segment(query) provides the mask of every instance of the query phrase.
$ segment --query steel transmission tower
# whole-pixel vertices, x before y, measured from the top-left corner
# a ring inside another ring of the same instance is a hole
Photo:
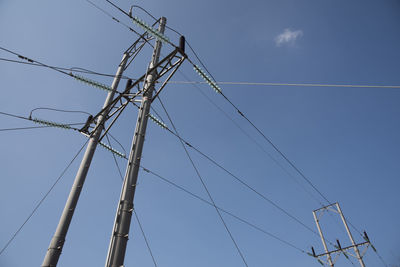
[[[351,233],[346,220],[338,203],[334,203],[329,205],[313,211],[313,214],[321,239],[325,252],[317,255],[313,247],[312,248],[312,256],[318,259],[321,264],[327,263],[330,267],[334,267],[336,261],[342,252],[347,259],[349,255],[350,256],[355,257],[359,262],[361,267],[365,267],[363,257],[365,254],[368,247],[371,246],[368,235],[364,231],[364,236],[365,242],[360,243],[356,243]],[[340,240],[336,240],[335,250],[329,250],[319,222],[325,210],[326,212],[330,211],[339,214],[343,223],[352,245],[346,247],[342,247],[339,241]],[[362,253],[360,253],[359,247],[363,247],[364,245],[364,249]],[[354,250],[354,254],[349,251]],[[326,257],[326,261],[322,260]]]
[[[95,131],[92,132],[87,148],[77,173],[68,198],[63,211],[56,230],[50,244],[42,265],[44,267],[51,267],[56,266],[60,257],[67,233],[82,189],[94,154],[101,134],[103,130],[105,120],[107,117],[110,110],[109,106],[113,99],[120,80],[129,56],[129,52],[125,52],[122,59],[111,87],[112,91],[109,92],[103,106],[103,110],[98,117]]]
[[[100,142],[106,135],[124,110],[129,104],[134,103],[135,98],[142,96],[135,133],[122,190],[109,249],[106,266],[123,266],[124,259],[132,212],[134,195],[148,118],[151,103],[160,93],[187,57],[184,51],[185,38],[181,35],[179,46],[175,46],[163,34],[166,22],[165,17],[158,20],[160,26],[157,30],[138,19],[130,17],[139,25],[146,30],[125,52],[109,91],[102,109],[94,116],[90,116],[80,132],[90,138],[87,148],[82,160],[54,235],[51,241],[41,267],[56,267],[60,257],[71,221],[75,210],[94,154],[98,144],[105,144]],[[117,88],[123,73],[143,47],[152,39],[157,39],[154,49],[151,62],[145,73],[133,82],[129,79],[124,92],[118,92]],[[165,42],[175,48],[167,56],[160,60],[161,41]],[[98,86],[96,82],[80,77],[79,80]],[[111,148],[106,146],[111,152],[124,156]],[[138,91],[131,94],[132,87],[137,87]],[[164,81],[159,81],[162,77],[166,77]],[[71,74],[74,78],[78,76]],[[155,96],[152,95],[155,90]]]
[[[131,220],[133,209],[133,203],[143,147],[149,114],[154,88],[154,82],[157,78],[157,73],[155,69],[147,74],[144,85],[143,95],[138,115],[137,122],[126,172],[116,215],[108,253],[106,261],[106,267],[116,266],[115,267],[123,266],[128,239]],[[157,40],[155,45],[151,62],[149,68],[153,68],[158,63],[161,49],[161,41]],[[165,29],[166,19],[162,17],[160,23],[158,30],[163,34]]]

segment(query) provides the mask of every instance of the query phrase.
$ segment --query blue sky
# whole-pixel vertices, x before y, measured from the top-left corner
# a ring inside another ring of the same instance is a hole
[[[217,81],[334,84],[399,85],[400,5],[399,0],[363,1],[326,0],[235,1],[121,1],[114,1],[126,11],[133,4],[142,6],[157,17],[167,16],[167,25],[183,33]],[[361,231],[365,230],[388,266],[399,266],[399,181],[400,89],[229,85],[221,85],[224,94],[259,127],[330,201],[339,202],[346,217]],[[323,200],[257,132],[219,95],[206,85],[168,84],[161,96],[182,137],[211,157],[315,231],[312,213]],[[86,68],[98,72],[114,74],[123,52],[138,37],[83,0],[59,1],[4,1],[0,2],[0,46],[50,65]],[[148,173],[140,171],[135,206],[158,266],[244,266],[214,209]],[[0,248],[9,240],[85,141],[86,137],[76,132],[57,129],[1,131],[0,230]],[[121,186],[121,181],[111,154],[99,147],[96,152],[58,266],[100,266],[104,264]],[[103,105],[105,93],[49,69],[0,61],[2,88],[0,111],[25,116],[34,108],[45,107],[85,111],[95,115]],[[306,251],[313,245],[318,253],[323,251],[319,237],[247,189],[194,151],[189,150],[217,205]],[[0,257],[0,266],[39,266],[42,261],[64,205],[80,161],[80,155],[30,220]],[[208,198],[177,138],[149,122],[142,165],[204,198]],[[315,259],[254,229],[227,215],[223,215],[249,266],[321,266]],[[137,223],[133,218],[125,265],[130,266],[154,266]],[[128,151],[136,120],[137,110],[130,106],[110,132]],[[326,215],[321,221],[326,237],[333,241],[338,237],[344,246],[350,244],[337,217]],[[86,115],[41,110],[35,113],[39,118],[61,122],[85,122]],[[144,73],[151,56],[151,47],[146,47],[125,74],[135,78]],[[181,81],[203,81],[186,62],[172,80]],[[36,126],[31,122],[0,115],[1,129]],[[137,30],[142,31],[105,1],[95,1],[98,5]],[[385,266],[370,248],[365,256],[366,266]],[[209,98],[252,138],[247,136],[203,95]],[[106,84],[111,84],[112,77],[87,76]],[[152,19],[138,9],[135,14],[150,24]],[[336,266],[353,266],[341,255]],[[19,60],[12,55],[0,50],[0,58]],[[166,31],[172,42],[178,43],[178,36],[171,31]],[[357,243],[363,239],[351,228]],[[163,46],[163,56],[171,51],[171,47]],[[167,120],[159,104],[153,106]],[[126,162],[119,158],[118,163],[124,171]],[[188,52],[190,58],[197,63],[193,54]]]

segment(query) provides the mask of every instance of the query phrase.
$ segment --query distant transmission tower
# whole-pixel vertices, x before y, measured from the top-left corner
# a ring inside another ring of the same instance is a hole
[[[345,257],[351,256],[357,258],[361,266],[365,267],[364,263],[363,258],[369,246],[372,246],[369,240],[368,234],[364,231],[364,236],[365,242],[360,243],[356,244],[348,226],[346,220],[338,203],[334,203],[329,205],[313,211],[314,218],[321,238],[322,243],[324,247],[325,253],[317,254],[312,246],[312,256],[318,259],[318,261],[323,265],[328,263],[330,267],[334,267],[334,265],[342,252]],[[339,214],[341,218],[352,245],[346,247],[342,247],[338,239],[337,241],[336,239],[337,245],[335,245],[336,249],[329,251],[319,222],[324,212],[328,212],[330,211]],[[360,253],[359,247],[363,247],[363,251]],[[350,251],[354,249],[354,254]],[[326,257],[326,260],[323,259]]]

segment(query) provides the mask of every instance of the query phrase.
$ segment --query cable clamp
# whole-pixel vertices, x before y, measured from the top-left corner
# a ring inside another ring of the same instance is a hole
[[[185,141],[185,144],[190,147],[192,148],[193,146],[189,143]]]
[[[28,58],[21,55],[18,55],[19,58],[27,61],[31,63],[35,63],[34,62],[33,60]]]

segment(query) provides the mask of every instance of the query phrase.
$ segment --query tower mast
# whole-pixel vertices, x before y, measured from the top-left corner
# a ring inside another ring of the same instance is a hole
[[[118,267],[123,266],[128,239],[131,220],[133,209],[133,203],[142,153],[148,119],[154,88],[154,81],[157,80],[158,74],[156,69],[146,74],[144,85],[143,95],[140,106],[137,121],[126,172],[114,224],[114,225],[105,267]],[[161,48],[161,41],[157,39],[153,52],[152,58],[149,69],[151,69],[158,64]],[[164,33],[166,21],[166,18],[162,17],[159,24],[159,32]]]
[[[98,116],[96,126],[94,132],[91,134],[90,139],[76,176],[66,203],[54,235],[51,241],[41,267],[52,267],[56,266],[60,257],[67,233],[84,184],[94,154],[101,134],[104,128],[104,123],[110,111],[110,104],[113,100],[116,91],[123,72],[125,68],[127,61],[130,58],[128,49],[124,54],[113,81],[111,88],[105,100],[101,114]]]

